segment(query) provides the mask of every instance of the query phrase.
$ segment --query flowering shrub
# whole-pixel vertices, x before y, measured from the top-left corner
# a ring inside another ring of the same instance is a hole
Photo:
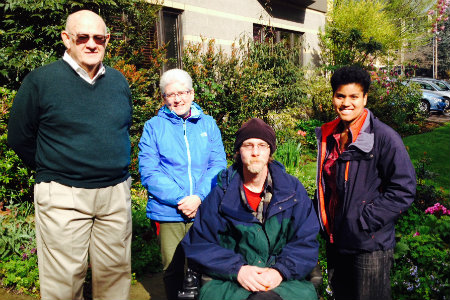
[[[445,215],[449,215],[450,217],[450,210],[448,209],[444,206],[439,203],[436,203],[434,206],[428,207],[425,211],[426,214],[432,214],[438,216]]]
[[[418,134],[420,126],[417,124],[423,120],[423,116],[419,110],[419,105],[422,93],[417,86],[410,86],[403,84],[405,77],[401,76],[395,72],[388,72],[384,70],[371,71],[372,82],[369,93],[367,103],[367,107],[381,120],[402,135]]]
[[[437,204],[422,211],[414,204],[406,214],[398,221],[397,227],[397,236],[398,240],[395,251],[395,263],[392,275],[392,281],[393,299],[446,299],[445,296],[450,294],[450,286],[448,280],[450,277],[450,251],[449,247],[450,239],[450,215],[440,215],[443,211],[448,212],[441,204]]]

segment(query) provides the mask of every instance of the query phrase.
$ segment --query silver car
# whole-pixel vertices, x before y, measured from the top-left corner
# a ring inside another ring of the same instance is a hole
[[[409,81],[419,84],[421,87],[422,91],[425,91],[433,93],[440,96],[444,97],[445,101],[445,109],[448,109],[450,106],[450,87],[447,86],[447,83],[442,81],[430,78],[413,78]]]

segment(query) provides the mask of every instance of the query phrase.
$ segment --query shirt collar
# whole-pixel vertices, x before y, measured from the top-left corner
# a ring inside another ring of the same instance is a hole
[[[65,61],[73,68],[80,77],[86,81],[91,84],[94,84],[98,78],[102,75],[104,75],[106,70],[103,64],[101,63],[98,71],[96,75],[91,79],[87,72],[82,68],[78,65],[78,63],[66,52],[64,53],[63,60]]]

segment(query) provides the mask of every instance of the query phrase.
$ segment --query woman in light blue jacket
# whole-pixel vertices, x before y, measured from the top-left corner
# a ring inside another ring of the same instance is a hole
[[[147,216],[159,224],[160,231],[159,235],[164,273],[164,283],[168,299],[177,299],[177,292],[181,289],[184,275],[184,252],[179,244],[191,226],[201,201],[207,196],[214,185],[218,172],[226,167],[226,159],[220,131],[212,117],[204,114],[201,108],[194,101],[194,91],[192,85],[192,80],[188,73],[179,69],[172,69],[163,74],[160,81],[160,89],[165,104],[159,111],[157,115],[145,123],[144,130],[139,145],[139,167],[142,183],[148,192]]]

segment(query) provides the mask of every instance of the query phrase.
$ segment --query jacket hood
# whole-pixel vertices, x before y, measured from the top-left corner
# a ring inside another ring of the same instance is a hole
[[[165,105],[159,109],[157,116],[160,117],[170,120],[174,124],[183,122],[183,118],[180,117],[174,113]],[[186,119],[191,121],[199,119],[204,114],[202,109],[201,108],[197,103],[193,102],[192,101],[191,108],[191,115]]]

